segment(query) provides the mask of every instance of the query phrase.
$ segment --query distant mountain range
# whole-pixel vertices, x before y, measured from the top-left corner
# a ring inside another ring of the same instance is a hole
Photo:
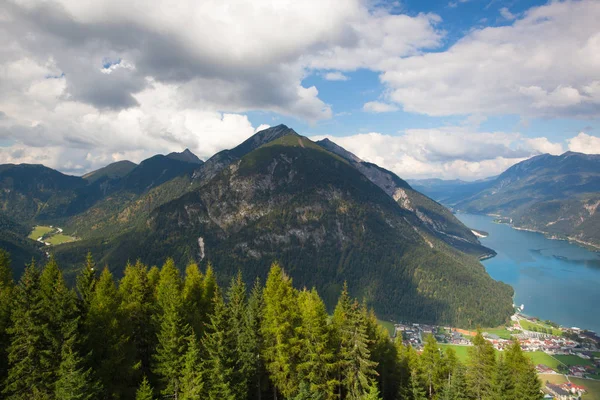
[[[477,238],[444,207],[417,191],[394,173],[362,160],[330,141],[313,142],[281,124],[259,132],[235,148],[218,153],[203,163],[188,150],[182,153],[151,157],[137,165],[125,162],[116,163],[81,177],[71,177],[42,166],[0,166],[0,208],[20,226],[32,226],[37,223],[58,225],[80,241],[54,247],[53,251],[61,263],[74,271],[91,250],[100,264],[107,264],[118,275],[127,262],[139,258],[148,264],[161,263],[170,255],[182,266],[191,260],[201,263],[212,262],[222,277],[227,278],[242,270],[246,279],[264,278],[272,261],[279,259],[298,285],[318,288],[329,307],[333,305],[345,280],[355,296],[365,299],[381,316],[389,319],[447,323],[463,326],[497,326],[512,313],[512,289],[507,285],[492,280],[476,258],[494,253],[477,242]]]
[[[431,180],[411,181],[413,187],[457,211],[490,214],[506,217],[515,227],[540,231],[557,238],[569,239],[593,246],[600,247],[600,177],[600,155],[590,155],[570,152],[557,156],[546,154],[534,157],[513,166],[498,176],[486,180],[474,182]]]

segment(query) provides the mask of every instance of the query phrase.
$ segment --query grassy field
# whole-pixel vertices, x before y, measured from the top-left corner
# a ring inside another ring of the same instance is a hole
[[[558,336],[562,336],[562,332],[558,329],[554,328],[550,326],[540,322],[536,323],[534,323],[524,319],[520,319],[519,322],[521,326],[523,329],[532,331],[535,329],[539,332],[541,327],[542,328],[546,330],[551,330],[552,334],[553,335]]]
[[[389,333],[392,338],[395,332],[395,328],[394,323],[387,321],[379,320],[378,318],[378,323],[388,330]]]
[[[30,239],[36,240],[44,235],[54,231],[54,228],[52,228],[48,226],[35,226],[33,230],[29,236]]]
[[[592,361],[581,358],[577,356],[571,355],[556,355],[555,358],[564,364],[568,366],[580,365],[581,366],[589,366],[593,365]]]
[[[557,369],[560,364],[558,360],[551,356],[541,351],[534,352],[525,352],[524,354],[530,359],[531,359],[534,365],[542,364],[547,366],[555,370]]]
[[[51,244],[54,245],[58,245],[60,244],[72,242],[76,240],[76,239],[70,236],[62,234],[63,233],[59,233],[49,237],[46,241]]]
[[[482,331],[487,333],[496,335],[501,338],[507,340],[511,339],[511,337],[512,333],[506,329],[502,327],[498,327],[500,328],[490,328],[482,329]]]
[[[567,378],[563,375],[553,374],[539,374],[539,377],[545,387],[545,382],[549,382],[553,384],[562,384],[567,382]]]
[[[584,387],[588,390],[587,394],[583,396],[583,400],[600,400],[600,380],[593,380],[576,378],[570,377],[569,380],[576,384]]]
[[[62,233],[56,228],[48,226],[36,226],[28,237],[35,240],[46,235],[43,241],[49,243],[52,245],[57,245],[72,242],[76,240],[76,238],[66,235]]]
[[[448,348],[452,348],[456,353],[458,360],[465,364],[468,359],[468,350],[470,346],[466,346],[447,344],[439,344],[440,348],[445,352]]]

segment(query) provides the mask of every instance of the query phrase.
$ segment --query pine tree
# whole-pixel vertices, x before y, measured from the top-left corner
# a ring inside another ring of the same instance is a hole
[[[339,383],[338,388],[338,398],[344,398],[345,394],[343,385],[341,383],[343,379],[343,372],[344,364],[342,361],[342,350],[348,347],[347,339],[347,335],[342,335],[343,332],[346,332],[351,314],[352,302],[348,291],[347,282],[344,282],[342,290],[335,308],[332,319],[332,323],[334,330],[334,346],[336,350],[336,358],[337,362],[336,369],[337,379]]]
[[[297,304],[297,296],[290,278],[286,275],[278,264],[274,263],[271,267],[264,291],[264,312],[261,330],[264,340],[263,355],[267,370],[276,389],[286,398],[294,396],[298,390],[299,383],[297,369],[299,359],[300,345],[298,332],[301,322]]]
[[[212,307],[214,311],[210,317],[210,323],[207,328],[203,342],[204,348],[207,354],[204,364],[204,373],[206,385],[207,398],[214,400],[231,400],[235,399],[235,395],[233,387],[234,381],[235,351],[235,341],[231,334],[228,311],[219,289],[216,288]]]
[[[411,400],[427,400],[426,392],[422,385],[420,381],[418,372],[414,369],[411,373],[409,389],[409,393]]]
[[[317,391],[311,390],[309,382],[305,381],[301,381],[299,385],[298,393],[293,397],[293,400],[325,400],[325,394],[321,391]]]
[[[377,373],[377,382],[381,397],[385,400],[392,399],[396,399],[400,385],[400,374],[397,351],[395,344],[390,339],[389,331],[380,324],[373,309],[368,312],[368,327],[367,331],[370,344],[369,348],[371,355],[371,360],[377,363],[376,371]],[[366,305],[363,305],[363,309],[366,310]]]
[[[251,291],[246,312],[246,323],[247,327],[245,340],[251,352],[255,355],[253,365],[249,374],[249,398],[260,400],[262,396],[264,383],[268,380],[263,359],[260,355],[263,347],[263,338],[261,332],[263,304],[263,290],[259,280],[257,279]]]
[[[442,367],[440,352],[437,342],[432,334],[425,336],[425,342],[421,356],[421,362],[423,374],[423,379],[426,385],[429,399],[433,398],[434,394],[438,389],[439,385],[439,378]]]
[[[77,292],[79,296],[80,309],[84,317],[89,308],[97,280],[96,269],[96,265],[90,252],[87,253],[85,266],[77,277],[76,284]]]
[[[311,395],[326,399],[336,398],[336,388],[339,383],[335,377],[336,363],[332,333],[332,326],[328,325],[328,315],[324,304],[315,289],[309,291],[305,290],[299,293],[298,302],[302,320],[301,331],[301,341],[302,352],[298,369],[301,382],[308,382]]]
[[[204,319],[203,322],[204,324],[208,324],[210,320],[210,316],[213,312],[215,294],[218,288],[212,265],[211,263],[208,263],[204,276],[202,288],[202,301],[203,305],[202,307]]]
[[[45,317],[40,285],[40,273],[33,261],[25,270],[14,292],[15,299],[11,317],[12,325],[8,330],[11,340],[8,350],[9,369],[3,392],[9,400],[32,400],[51,399],[54,381],[50,373],[44,352],[50,347],[45,332],[48,327]]]
[[[8,351],[9,339],[8,330],[11,324],[11,313],[13,306],[14,282],[12,278],[11,262],[9,254],[0,248],[0,382],[3,382],[7,375],[8,369]]]
[[[62,345],[71,327],[72,322],[78,314],[76,293],[68,288],[65,281],[62,273],[54,257],[52,255],[40,274],[40,281],[41,301],[43,312],[42,321],[46,322],[46,329],[43,331],[47,341],[47,347],[38,349],[42,356],[43,364],[49,373],[48,377],[52,382],[56,382],[57,378],[57,373],[61,361]]]
[[[515,391],[515,382],[513,374],[502,356],[498,359],[498,364],[495,372],[493,398],[495,400],[517,400],[520,398]]]
[[[493,389],[493,379],[496,365],[494,349],[490,342],[484,339],[480,329],[473,340],[473,345],[469,349],[469,360],[467,372],[467,381],[473,396],[476,400],[488,399],[492,395]]]
[[[529,362],[524,373],[517,382],[516,388],[516,392],[519,393],[519,398],[523,400],[540,400],[544,397],[541,391],[541,382],[533,365],[529,360]]]
[[[146,266],[139,261],[134,265],[128,264],[124,271],[124,275],[119,284],[118,290],[121,301],[120,312],[123,316],[125,335],[131,339],[131,349],[133,353],[131,366],[135,371],[135,375],[131,377],[136,381],[140,381],[143,376],[151,376],[151,363],[153,351],[156,345],[156,329],[152,319],[156,309],[154,289],[149,282]]]
[[[184,306],[186,314],[187,321],[194,331],[196,337],[201,338],[203,335],[204,323],[207,319],[205,305],[203,301],[203,276],[199,269],[197,264],[191,262],[186,269],[183,291]]]
[[[506,360],[507,368],[512,372],[512,376],[515,387],[515,392],[519,394],[519,398],[525,400],[536,400],[542,398],[541,391],[541,383],[537,375],[535,368],[530,360],[524,355],[519,342],[515,340],[506,351]]]
[[[147,378],[147,377],[144,376],[139,388],[138,389],[136,393],[136,400],[152,400],[154,399],[153,394],[153,390]]]
[[[187,339],[187,352],[185,357],[181,380],[181,400],[194,400],[202,398],[204,393],[204,385],[202,373],[202,363],[200,350],[198,341],[193,331]]]
[[[367,329],[367,317],[356,300],[351,308],[348,318],[340,328],[341,347],[339,356],[342,373],[342,383],[347,394],[346,399],[356,400],[360,399],[368,393],[371,382],[377,375],[376,370],[376,363],[370,360],[369,343],[366,331]]]
[[[95,374],[103,387],[103,398],[130,398],[134,396],[134,392],[131,388],[137,384],[134,375],[133,366],[136,362],[136,355],[123,327],[126,323],[121,306],[121,299],[111,273],[108,268],[104,268],[96,284],[90,302],[89,310],[83,321],[87,335],[84,339],[86,351],[89,355],[89,365],[94,368]]]
[[[235,357],[234,375],[232,385],[232,389],[235,394],[236,398],[241,400],[247,398],[250,390],[249,383],[253,377],[255,372],[255,361],[258,354],[256,352],[250,337],[252,335],[249,331],[250,327],[247,318],[247,298],[246,287],[242,279],[242,275],[239,271],[237,275],[232,281],[227,294],[228,302],[227,307],[230,320],[229,324],[235,347]]]
[[[440,396],[440,400],[466,400],[470,398],[468,395],[468,388],[465,377],[465,369],[462,364],[458,363],[449,377]]]
[[[402,335],[399,335],[396,339],[394,344],[396,349],[396,359],[397,387],[398,385],[397,392],[392,394],[392,399],[397,398],[403,398],[408,397],[410,375],[409,360],[409,348],[402,343]]]
[[[55,395],[56,399],[65,400],[88,400],[96,398],[99,391],[99,385],[93,378],[91,368],[87,368],[85,364],[85,360],[80,356],[77,350],[77,320],[73,320],[65,336],[65,340],[62,346],[61,362],[57,374],[58,378],[55,385]]]
[[[373,381],[369,388],[368,393],[361,399],[366,400],[381,400],[381,396],[376,382],[374,381]]]
[[[161,393],[168,397],[178,398],[181,388],[180,380],[187,349],[187,338],[191,332],[189,325],[185,322],[182,293],[182,283],[181,278],[173,260],[169,258],[162,268],[157,289],[158,312],[156,317],[159,327],[157,338],[158,342],[154,356],[153,372],[158,376],[162,387]]]
[[[160,270],[157,266],[153,266],[148,270],[147,275],[148,284],[154,296],[156,296],[156,292],[159,280],[160,280]]]

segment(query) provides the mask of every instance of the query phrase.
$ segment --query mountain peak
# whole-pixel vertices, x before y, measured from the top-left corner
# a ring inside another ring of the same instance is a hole
[[[203,164],[203,161],[200,159],[193,153],[187,148],[183,151],[178,153],[179,152],[172,152],[165,157],[176,160],[190,163],[195,164]]]
[[[294,130],[283,124],[281,124],[276,126],[267,128],[256,133],[250,137],[245,141],[230,151],[233,156],[240,158],[261,146],[286,135],[298,135]]]

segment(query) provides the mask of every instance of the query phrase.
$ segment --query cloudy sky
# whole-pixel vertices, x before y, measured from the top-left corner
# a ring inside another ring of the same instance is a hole
[[[282,123],[311,138],[328,137],[363,158],[393,170],[404,178],[459,178],[469,180],[495,175],[515,163],[536,154],[575,151],[600,154],[600,1],[472,0],[385,1],[365,0],[5,0],[0,2],[0,163],[41,163],[67,173],[80,174],[117,160],[127,159],[137,162],[151,155],[189,148],[205,160],[220,149],[233,147],[259,129]]]

